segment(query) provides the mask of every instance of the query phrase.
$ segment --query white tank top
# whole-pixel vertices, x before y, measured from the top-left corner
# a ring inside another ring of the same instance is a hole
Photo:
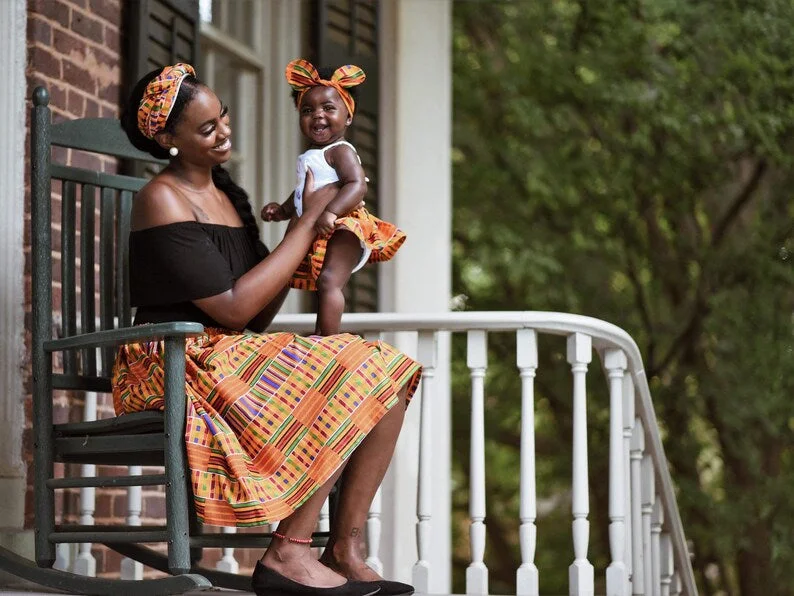
[[[349,146],[358,155],[353,145],[344,140],[340,140],[321,148],[315,149],[310,149],[298,156],[297,163],[297,181],[294,196],[295,211],[298,216],[302,215],[302,194],[305,182],[307,165],[312,170],[314,177],[314,184],[315,188],[319,188],[340,180],[334,168],[328,164],[324,155],[325,151],[333,147],[343,144]]]

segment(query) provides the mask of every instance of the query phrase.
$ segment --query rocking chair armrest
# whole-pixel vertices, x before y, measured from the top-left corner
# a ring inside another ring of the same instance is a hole
[[[43,347],[46,352],[54,352],[67,350],[115,346],[130,343],[180,337],[185,338],[198,336],[204,333],[204,327],[201,323],[189,322],[170,322],[163,323],[140,325],[123,328],[85,333],[63,338],[49,340],[44,342]]]

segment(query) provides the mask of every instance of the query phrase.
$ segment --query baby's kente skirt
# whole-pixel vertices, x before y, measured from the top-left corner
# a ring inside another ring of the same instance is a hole
[[[336,220],[335,230],[344,230],[349,231],[356,235],[360,242],[363,250],[362,259],[353,271],[358,270],[367,263],[381,262],[390,260],[404,242],[406,237],[405,233],[393,224],[382,220],[369,213],[365,208],[360,208],[343,217]],[[316,281],[322,268],[327,248],[328,238],[318,238],[313,243],[308,253],[298,267],[290,282],[289,286],[296,289],[316,291]]]
[[[382,341],[368,341],[350,334],[302,337],[289,333],[254,334],[208,329],[206,335],[186,340],[186,369],[187,419],[185,439],[196,512],[204,524],[247,527],[285,519],[333,475],[385,413],[398,403],[398,392],[405,385],[409,401],[420,382],[421,365]],[[118,351],[113,378],[113,395],[116,414],[163,409],[163,342],[129,344]]]

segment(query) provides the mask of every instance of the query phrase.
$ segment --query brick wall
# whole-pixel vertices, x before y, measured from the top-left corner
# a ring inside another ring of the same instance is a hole
[[[84,117],[119,117],[121,77],[122,11],[120,0],[29,0],[27,32],[28,60],[26,72],[28,99],[37,86],[46,86],[50,95],[50,106],[54,122]],[[126,494],[123,490],[110,491],[97,491],[96,523],[107,523],[126,516]],[[29,469],[28,474],[29,482],[26,500],[26,525],[31,526],[33,521],[32,452],[30,381],[30,362],[26,366],[26,409],[25,454]],[[92,169],[116,170],[115,160],[54,148],[53,160]],[[56,422],[82,419],[83,396],[62,392],[55,395],[54,414]],[[78,521],[80,507],[78,491],[56,491],[56,514],[66,523]],[[26,281],[26,330],[30,329],[30,196],[26,187],[25,269]],[[103,548],[96,547],[97,574],[118,571],[118,561]],[[56,183],[53,187],[53,218],[56,229],[60,212],[59,188]],[[112,414],[112,405],[107,396],[100,396],[99,417]],[[59,237],[53,234],[54,271],[59,269]],[[79,475],[79,468],[72,466],[67,470],[60,464],[56,464],[56,474]],[[56,276],[53,292],[54,304],[60,304],[59,280]],[[56,307],[54,315],[57,322],[59,314]],[[29,166],[26,162],[26,181]],[[30,124],[28,111],[28,132]],[[26,341],[30,340],[29,330]]]
[[[118,117],[123,99],[120,95],[124,75],[122,53],[124,41],[122,34],[123,7],[120,0],[29,0],[27,39],[28,47],[27,98],[39,84],[49,89],[53,122],[84,117]],[[122,523],[127,515],[127,493],[125,489],[96,490],[95,524]],[[28,463],[29,484],[26,499],[26,526],[31,527],[33,520],[32,456],[30,361],[25,370],[26,403],[25,456]],[[52,159],[86,168],[116,171],[115,160],[54,148]],[[55,396],[54,415],[56,423],[81,420],[84,401],[82,395],[62,392]],[[144,486],[141,524],[162,524],[165,516],[165,498],[159,489]],[[65,523],[79,522],[80,508],[79,491],[56,491],[56,516]],[[26,284],[26,341],[30,343],[30,196],[26,188],[25,268]],[[97,576],[117,576],[121,556],[101,546],[94,546],[92,552],[97,562]],[[242,569],[252,568],[261,553],[253,549],[235,553]],[[53,235],[55,281],[53,296],[55,305],[60,304],[60,287],[57,275],[59,238]],[[109,396],[100,396],[99,417],[113,416],[113,410]],[[220,557],[220,549],[206,549],[202,564],[212,567]],[[53,187],[53,219],[57,228],[60,211],[59,188]],[[56,475],[80,475],[79,467],[56,464]],[[119,470],[99,467],[98,474],[113,474]],[[30,177],[27,155],[26,180]],[[143,470],[150,474],[156,470]]]
[[[121,74],[121,26],[122,12],[119,0],[30,0],[28,11],[28,85],[30,93],[36,85],[44,84],[50,89],[52,111],[61,118],[89,117],[113,117],[118,115]]]
[[[119,110],[119,93],[121,77],[121,43],[120,30],[122,11],[119,0],[30,0],[28,4],[28,20],[27,31],[28,61],[26,71],[28,99],[36,87],[42,85],[49,89],[52,114],[54,122],[83,117],[117,117]],[[30,198],[26,188],[25,245],[26,305],[26,329],[30,330]],[[116,164],[109,160],[104,164],[96,157],[79,154],[72,155],[56,148],[53,159],[92,168],[114,169]],[[75,416],[70,411],[69,395],[59,395],[56,404],[56,416],[59,421]],[[32,456],[30,437],[31,404],[28,397],[26,412],[26,455],[29,462]],[[29,486],[26,507],[26,521],[28,525],[32,522],[32,487]],[[54,190],[53,214],[56,219],[61,211],[57,186]],[[55,304],[59,302],[60,293],[57,281],[54,290]],[[29,173],[29,152],[26,161],[26,181]],[[26,389],[30,394],[29,362]],[[58,249],[57,238],[53,248]],[[28,109],[28,131],[30,126]]]

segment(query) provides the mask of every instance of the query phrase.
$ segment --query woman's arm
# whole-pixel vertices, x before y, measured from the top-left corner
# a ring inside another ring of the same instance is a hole
[[[279,294],[261,311],[250,321],[246,327],[256,332],[264,332],[270,325],[283,304],[289,291],[289,286],[285,286]],[[290,220],[286,229],[285,236],[297,224],[297,219],[294,215]]]
[[[246,325],[246,328],[259,333],[264,332],[270,325],[273,319],[280,309],[289,291],[289,286],[285,286],[275,298]]]
[[[304,213],[295,223],[272,253],[238,279],[232,288],[221,294],[193,301],[200,309],[220,324],[231,329],[242,329],[274,302],[283,299],[282,293],[297,267],[306,254],[316,236],[314,226],[316,220],[336,194],[337,188],[329,186],[314,190],[314,179],[310,169],[307,174],[304,192]],[[273,315],[276,309],[274,305]]]

